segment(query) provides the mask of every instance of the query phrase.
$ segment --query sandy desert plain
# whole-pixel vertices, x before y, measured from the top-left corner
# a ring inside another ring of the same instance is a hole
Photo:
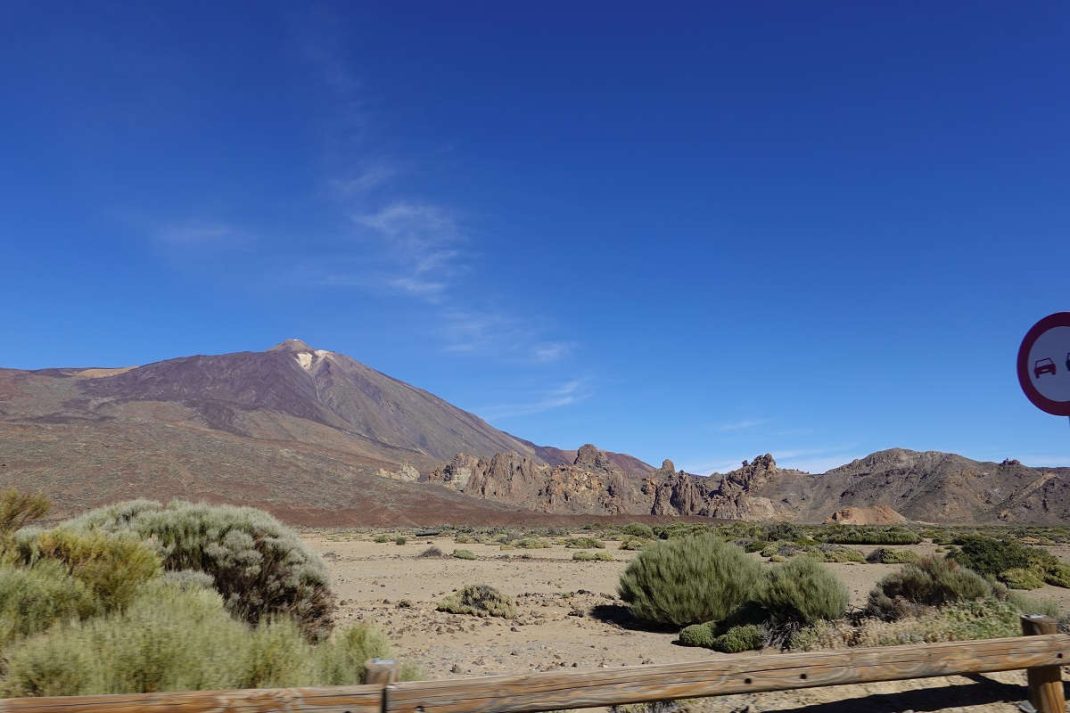
[[[638,552],[620,549],[620,541],[603,540],[611,561],[573,561],[575,550],[564,547],[564,536],[549,537],[552,547],[526,550],[470,541],[449,532],[419,537],[412,531],[303,530],[300,537],[326,560],[339,603],[338,621],[373,621],[390,636],[399,658],[418,664],[428,680],[555,670],[584,670],[699,660],[730,655],[676,644],[676,631],[647,631],[630,624],[616,590],[620,575]],[[792,711],[812,713],[843,713],[847,711],[1017,711],[1025,695],[1023,671],[964,677],[950,677],[728,696],[691,701],[668,708],[707,711]],[[436,606],[447,594],[468,584],[488,584],[515,598],[518,615],[512,619],[437,612]],[[882,576],[899,568],[897,564],[825,563],[848,586],[852,607],[862,606],[871,588]],[[1032,598],[1055,601],[1063,611],[1070,610],[1070,590],[1046,585],[1027,594]],[[928,555],[940,550],[928,540],[916,545],[890,545]],[[1064,562],[1070,562],[1070,545],[1058,544],[1045,547]],[[469,550],[476,559],[454,559],[453,551]],[[420,556],[431,547],[440,549],[444,557]],[[864,555],[876,548],[872,545],[855,545]],[[404,545],[394,542],[398,534],[405,538]]]

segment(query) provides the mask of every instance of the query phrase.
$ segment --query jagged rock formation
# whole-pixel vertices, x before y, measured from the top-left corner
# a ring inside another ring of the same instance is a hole
[[[572,464],[553,466],[537,463],[530,458],[516,453],[500,453],[489,459],[460,454],[443,467],[433,470],[424,478],[425,482],[444,485],[474,497],[516,504],[541,512],[619,515],[697,516],[724,519],[768,519],[790,517],[793,513],[779,509],[767,498],[751,495],[752,490],[788,471],[780,471],[772,457],[767,454],[719,479],[699,477],[676,470],[671,460],[665,460],[659,469],[647,476],[630,476],[615,465],[606,453],[589,444],[580,448]]]
[[[1070,517],[1070,469],[1034,469],[1011,460],[999,464],[977,462],[952,454],[894,449],[878,452],[821,475],[779,468],[771,455],[764,454],[728,473],[701,477],[678,471],[669,459],[649,475],[626,475],[593,446],[584,446],[571,465],[546,466],[516,454],[500,454],[489,459],[463,456],[425,476],[425,482],[440,483],[473,497],[516,504],[540,512],[704,517],[731,520],[779,520],[889,525],[906,519],[946,523],[997,522],[1061,522]]]

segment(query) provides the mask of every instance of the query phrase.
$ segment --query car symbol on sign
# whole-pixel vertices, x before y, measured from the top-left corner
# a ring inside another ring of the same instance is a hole
[[[1034,365],[1034,378],[1038,379],[1042,374],[1046,374],[1056,375],[1056,366],[1054,362],[1051,358],[1044,358],[1036,361]],[[1068,362],[1070,362],[1070,354],[1068,354]]]

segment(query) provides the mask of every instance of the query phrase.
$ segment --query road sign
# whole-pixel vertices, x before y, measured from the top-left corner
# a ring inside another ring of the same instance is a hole
[[[1050,315],[1039,321],[1028,331],[1020,346],[1017,361],[1017,372],[1021,387],[1029,400],[1040,409],[1053,415],[1070,416],[1070,311]]]

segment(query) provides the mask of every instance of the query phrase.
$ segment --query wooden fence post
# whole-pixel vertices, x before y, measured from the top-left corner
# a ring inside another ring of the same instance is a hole
[[[1030,702],[1038,713],[1067,713],[1060,665],[1027,668],[1028,689]],[[1058,634],[1058,626],[1056,620],[1047,616],[1034,614],[1021,616],[1022,631],[1026,635]]]
[[[389,685],[397,682],[398,678],[398,665],[396,661],[392,659],[381,659],[375,658],[366,663],[366,669],[367,673],[365,683],[372,684]]]

